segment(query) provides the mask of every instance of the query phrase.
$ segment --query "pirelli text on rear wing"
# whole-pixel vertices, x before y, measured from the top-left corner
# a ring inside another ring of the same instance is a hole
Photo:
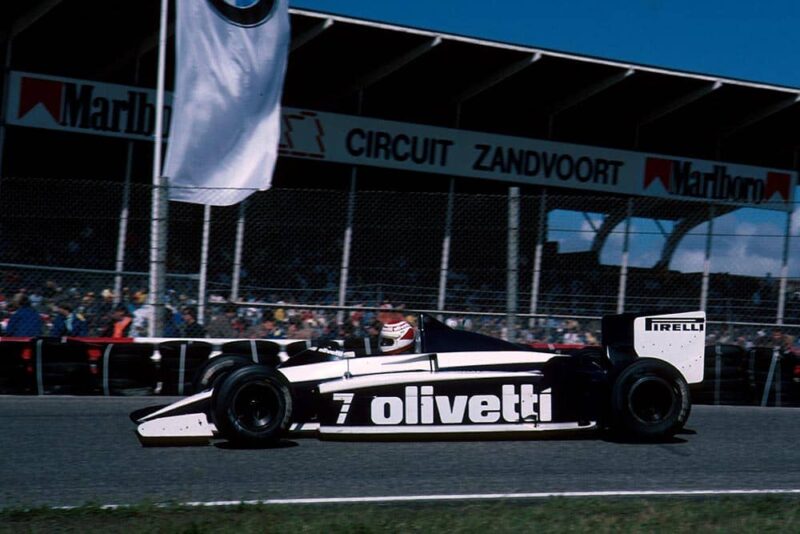
[[[706,332],[706,314],[702,311],[650,315],[644,314],[623,314],[603,317],[603,343],[606,347],[611,358],[620,357],[656,358],[668,362],[679,370],[689,384],[702,383],[704,372],[704,359]]]

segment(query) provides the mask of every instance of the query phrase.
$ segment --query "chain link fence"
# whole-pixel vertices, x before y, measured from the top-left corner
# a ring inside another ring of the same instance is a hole
[[[342,335],[340,322],[366,331],[373,316],[359,313],[313,312],[315,305],[372,306],[383,304],[444,312],[456,326],[527,341],[591,343],[598,341],[600,315],[622,311],[685,311],[705,306],[713,325],[708,334],[733,343],[751,343],[783,324],[800,325],[800,250],[797,240],[786,240],[789,227],[785,211],[711,209],[644,198],[629,199],[571,195],[521,196],[505,195],[277,189],[255,193],[240,206],[212,207],[170,202],[168,220],[166,304],[174,313],[187,306],[198,308],[203,324],[222,314],[227,300],[300,304],[308,309],[275,309],[265,314],[262,308],[241,306],[237,312],[242,335],[263,335],[267,316],[277,329],[313,325],[309,336]],[[13,295],[24,291],[42,314],[54,314],[54,305],[64,303],[86,315],[92,335],[101,335],[107,327],[109,311],[122,302],[133,312],[146,304],[150,264],[151,186],[132,184],[126,194],[123,183],[7,178],[0,181],[0,307],[5,321]],[[142,335],[141,317],[133,333]]]

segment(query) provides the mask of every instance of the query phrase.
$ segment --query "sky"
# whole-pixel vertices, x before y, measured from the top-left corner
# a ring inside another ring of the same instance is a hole
[[[800,2],[794,0],[433,0],[290,0],[290,6],[427,29],[622,61],[800,88],[800,37],[798,26],[800,19]]]
[[[800,88],[800,0],[785,0],[425,0],[291,0],[289,6],[390,23],[620,61],[776,85]],[[714,220],[714,233],[724,234],[716,238],[712,249],[711,271],[758,276],[777,276],[781,270],[786,214],[745,208]],[[594,233],[587,219],[572,212],[555,211],[550,214],[548,240],[557,241],[562,252],[589,250]],[[632,266],[650,267],[657,261],[664,239],[655,221],[636,218],[631,228],[642,235],[632,240],[630,260]],[[703,271],[706,225],[702,224],[684,239],[676,252],[670,268],[686,272]],[[622,253],[622,235],[619,227],[601,252],[601,263],[619,264]],[[789,275],[800,279],[800,238],[793,237]],[[800,234],[800,212],[793,217],[792,235]],[[596,224],[602,216],[595,214],[586,215]],[[664,220],[661,227],[669,231],[672,225]]]

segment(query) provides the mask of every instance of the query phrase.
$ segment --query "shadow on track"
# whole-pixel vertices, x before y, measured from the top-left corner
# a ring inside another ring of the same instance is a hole
[[[269,449],[281,449],[290,448],[298,446],[298,442],[286,440],[281,440],[276,443],[267,445],[248,445],[238,444],[228,441],[223,441],[212,444],[217,448],[225,450],[246,450]]]

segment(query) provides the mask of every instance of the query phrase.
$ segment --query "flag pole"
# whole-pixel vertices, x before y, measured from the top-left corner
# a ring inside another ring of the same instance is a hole
[[[148,333],[149,337],[155,337],[163,332],[164,317],[164,298],[166,246],[167,212],[168,201],[164,189],[166,181],[161,172],[162,158],[163,109],[168,7],[169,0],[161,0],[158,49],[158,63],[157,86],[155,117],[155,128],[153,170],[153,185],[151,215],[151,235],[149,285],[148,301],[153,314],[148,326]]]

